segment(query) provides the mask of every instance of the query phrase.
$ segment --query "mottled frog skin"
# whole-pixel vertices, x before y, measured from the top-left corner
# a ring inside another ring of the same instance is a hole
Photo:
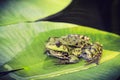
[[[72,34],[70,35],[58,37],[50,37],[47,42],[45,46],[46,47],[46,51],[45,51],[48,56],[52,56],[57,58],[59,59],[57,64],[69,64],[76,63],[80,61],[80,59],[84,59],[86,62],[86,64],[89,64],[94,63],[99,64],[99,61],[101,57],[102,53],[102,46],[101,44],[97,42],[93,43],[90,42],[90,38],[86,36],[82,35],[74,34]]]

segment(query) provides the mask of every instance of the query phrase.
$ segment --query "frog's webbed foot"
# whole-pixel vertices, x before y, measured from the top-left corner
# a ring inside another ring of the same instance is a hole
[[[57,60],[55,64],[58,65],[68,64],[69,62],[69,60],[63,60],[59,59],[58,62]]]

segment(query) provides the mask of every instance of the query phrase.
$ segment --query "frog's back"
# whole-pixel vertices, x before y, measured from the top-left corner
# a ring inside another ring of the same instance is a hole
[[[72,34],[71,35],[63,36],[59,39],[61,43],[62,42],[65,46],[66,45],[73,47],[80,47],[81,48],[85,46],[90,44],[90,40],[89,37],[83,35],[75,34],[76,35]]]

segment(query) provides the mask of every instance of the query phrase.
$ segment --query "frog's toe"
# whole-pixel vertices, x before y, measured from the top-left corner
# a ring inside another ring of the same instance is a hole
[[[58,65],[69,64],[69,60],[58,60],[56,63],[56,65]]]

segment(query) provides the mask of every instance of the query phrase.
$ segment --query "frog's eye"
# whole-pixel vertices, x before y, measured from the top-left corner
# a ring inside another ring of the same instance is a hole
[[[60,41],[58,41],[54,44],[58,47],[60,47],[62,45]]]

